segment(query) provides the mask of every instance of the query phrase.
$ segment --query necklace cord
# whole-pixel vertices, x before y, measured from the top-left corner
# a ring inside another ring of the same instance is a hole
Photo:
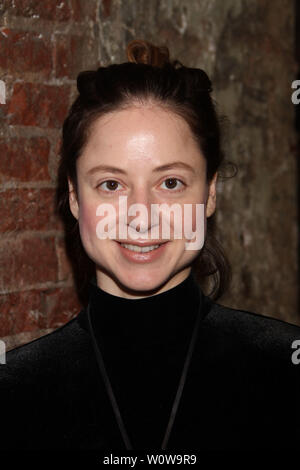
[[[173,405],[165,435],[162,445],[162,450],[165,450],[171,433],[181,398],[186,379],[187,374],[191,360],[194,348],[200,321],[200,315],[198,312],[196,319],[192,337],[190,343],[182,373],[176,395]]]
[[[107,373],[102,355],[97,343],[92,324],[90,312],[90,302],[87,307],[87,312],[89,331],[91,336],[93,347],[99,368],[116,418],[125,446],[127,450],[133,450],[133,448],[125,427],[118,404],[116,399]],[[197,312],[196,319],[193,331],[188,350],[182,372],[175,398],[173,404],[169,420],[161,447],[162,451],[166,449],[173,426],[181,398],[191,360],[195,345],[201,317],[201,310],[202,298],[200,290],[199,308]]]
[[[98,365],[100,369],[101,374],[114,411],[119,428],[123,438],[124,444],[125,442],[126,449],[131,450],[133,449],[129,438],[126,431],[120,411],[110,382],[105,367],[103,359],[96,340],[92,326],[90,315],[90,304],[88,304],[87,313],[89,325],[89,328],[96,357]]]

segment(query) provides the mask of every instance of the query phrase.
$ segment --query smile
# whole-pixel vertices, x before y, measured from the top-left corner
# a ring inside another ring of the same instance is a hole
[[[124,260],[135,263],[143,263],[141,264],[148,263],[158,261],[164,254],[170,242],[171,241],[167,241],[162,243],[144,246],[138,245],[132,243],[128,243],[116,242],[120,249],[120,253]]]
[[[133,251],[141,253],[145,253],[156,249],[160,247],[160,245],[159,244],[150,246],[142,247],[137,245],[121,243],[121,246]]]

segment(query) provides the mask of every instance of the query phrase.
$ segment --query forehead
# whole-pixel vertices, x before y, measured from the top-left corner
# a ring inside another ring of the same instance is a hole
[[[133,162],[144,164],[148,162],[159,165],[161,161],[187,160],[196,167],[203,165],[203,157],[189,126],[185,120],[174,112],[156,105],[147,105],[133,106],[105,114],[94,122],[90,129],[88,138],[79,162],[80,166],[101,160],[108,160],[118,162],[122,159],[122,164]]]
[[[171,134],[176,134],[179,139],[187,140],[193,138],[190,128],[186,121],[174,112],[156,105],[146,104],[148,105],[131,106],[127,108],[111,112],[106,114],[95,121],[91,128],[90,139],[94,139],[98,136],[102,139],[109,140],[111,134],[120,139],[126,137],[130,134],[152,133],[161,138],[166,138]]]

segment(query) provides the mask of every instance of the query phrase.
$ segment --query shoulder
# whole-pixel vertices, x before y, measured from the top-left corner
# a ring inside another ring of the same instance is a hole
[[[6,353],[6,363],[0,366],[0,387],[3,388],[7,384],[13,384],[21,383],[25,385],[40,378],[41,379],[47,376],[61,375],[75,362],[84,355],[84,350],[89,347],[87,333],[81,326],[80,321],[80,317],[84,311],[82,311],[73,319],[61,327],[48,334],[21,346],[14,348]]]
[[[261,314],[227,307],[213,301],[207,297],[204,297],[204,302],[206,306],[206,314],[203,320],[203,328],[213,337],[224,345],[228,344],[232,348],[236,347],[253,351],[273,354],[281,356],[284,354],[290,362],[293,349],[300,348],[300,327],[296,325],[271,317],[265,316]]]
[[[59,441],[64,434],[69,432],[67,416],[77,416],[73,409],[80,405],[80,398],[84,393],[82,386],[84,377],[86,383],[93,375],[93,370],[88,371],[91,360],[91,351],[88,333],[81,325],[79,317],[83,310],[75,318],[53,332],[7,352],[6,357],[6,364],[0,365],[0,386],[1,414],[0,449],[18,448],[22,449],[45,448],[60,445]],[[60,432],[56,432],[58,419],[61,427]],[[73,423],[72,418],[69,423]]]
[[[226,326],[230,327],[251,326],[259,330],[263,327],[271,328],[273,330],[277,330],[282,333],[291,334],[300,334],[300,326],[275,318],[271,316],[266,316],[259,313],[251,312],[246,310],[227,307],[213,301],[207,297],[205,297],[205,302],[208,306],[208,314],[205,318],[217,327],[221,324],[225,327]]]

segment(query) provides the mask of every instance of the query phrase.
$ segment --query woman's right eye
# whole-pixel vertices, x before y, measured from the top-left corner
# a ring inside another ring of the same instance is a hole
[[[120,183],[114,180],[108,180],[99,184],[96,188],[101,187],[101,189],[107,192],[112,192],[116,191],[117,187]],[[102,187],[103,185],[107,185],[106,188],[108,189],[103,189]]]

